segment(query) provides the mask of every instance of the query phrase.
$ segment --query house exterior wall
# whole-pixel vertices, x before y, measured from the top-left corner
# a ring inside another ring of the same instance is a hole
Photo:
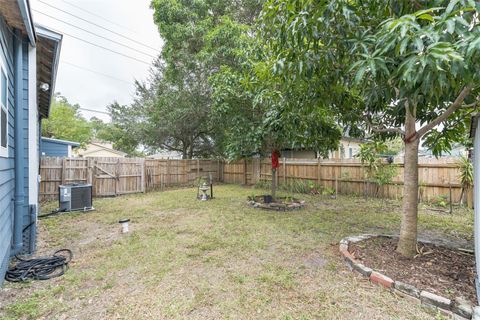
[[[112,149],[112,144],[104,143],[92,143],[87,145],[84,149],[82,148],[76,148],[74,152],[77,155],[81,157],[106,157],[125,158],[126,154],[122,152],[118,151]]]
[[[281,157],[283,157],[289,159],[315,159],[316,157],[316,152],[311,150],[282,150],[281,153]]]
[[[17,181],[15,174],[15,108],[20,108],[21,124],[21,138],[24,144],[24,155],[20,162],[24,173],[23,181],[24,203],[20,208],[23,219],[22,230],[32,222],[32,212],[29,208],[31,203],[37,204],[38,198],[37,196],[30,194],[29,185],[30,165],[29,138],[29,44],[26,38],[22,40],[22,53],[21,60],[22,68],[19,70],[21,91],[20,102],[17,106],[15,102],[15,73],[17,68],[14,57],[14,40],[13,32],[6,23],[3,17],[0,15],[0,57],[4,62],[6,70],[8,87],[7,92],[8,118],[8,156],[4,157],[0,157],[0,285],[2,284],[9,260],[12,255],[12,244],[14,225],[14,213],[15,185]],[[31,253],[34,248],[30,245],[31,240],[35,240],[36,234],[35,225],[32,230],[23,234],[23,253]]]
[[[40,148],[42,157],[43,156],[56,157],[68,157],[69,155],[69,151],[68,149],[69,145],[52,141],[50,141],[42,139],[41,142],[41,148]]]
[[[361,142],[356,141],[347,139],[341,139],[339,147],[337,150],[330,152],[329,159],[354,159],[360,150],[360,146]]]
[[[6,270],[10,256],[13,231],[13,223],[14,203],[13,203],[15,183],[14,164],[14,113],[15,112],[14,97],[13,35],[6,24],[4,19],[0,16],[0,57],[5,62],[6,72],[8,80],[8,95],[7,99],[8,109],[8,157],[0,157],[0,277],[0,284],[2,283],[4,274]]]
[[[123,158],[126,157],[117,153],[111,152],[107,150],[103,149],[99,150],[97,150],[83,155],[83,157],[112,157],[119,158]]]

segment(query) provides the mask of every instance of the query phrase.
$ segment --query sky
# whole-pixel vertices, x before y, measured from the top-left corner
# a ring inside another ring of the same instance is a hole
[[[78,104],[83,108],[105,112],[108,105],[116,100],[121,104],[129,104],[133,99],[135,89],[134,80],[144,81],[148,78],[150,65],[162,48],[162,41],[159,35],[157,27],[153,21],[153,12],[150,8],[150,0],[30,0],[34,22],[64,34],[55,90],[67,98],[71,103]],[[109,122],[109,116],[105,114],[81,110],[82,115],[89,119],[94,116]],[[114,53],[87,43],[85,41],[119,52]],[[143,61],[144,63],[123,56],[118,53]],[[113,44],[109,39],[118,42]]]

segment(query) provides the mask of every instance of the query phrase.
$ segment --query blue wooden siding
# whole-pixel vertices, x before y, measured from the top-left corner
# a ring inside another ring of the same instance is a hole
[[[14,159],[15,149],[14,132],[14,116],[15,112],[14,95],[14,78],[13,37],[12,32],[6,24],[4,19],[0,15],[0,54],[6,63],[6,71],[8,79],[8,157],[0,157],[0,285],[2,284],[4,275],[11,255],[11,250],[13,231],[15,176],[14,168],[15,164]],[[29,74],[28,55],[28,42],[25,40],[23,44],[23,59],[22,82],[23,88],[21,105],[17,107],[22,108],[22,132],[25,145],[24,158],[22,162],[22,166],[24,171],[25,195],[23,210],[24,227],[32,221],[29,208],[28,189],[29,172],[28,133],[28,118],[29,114],[28,91]],[[24,252],[28,252],[30,248],[27,241]],[[27,236],[25,240],[31,240]]]
[[[68,145],[66,144],[42,139],[41,141],[41,145],[40,149],[42,155],[52,157],[67,157],[68,155]]]
[[[13,62],[13,37],[11,31],[6,24],[4,19],[0,16],[0,43],[1,47],[0,54],[6,63],[8,82],[8,143],[9,147],[8,158],[0,157],[0,284],[3,280],[3,276],[6,270],[10,256],[11,245],[13,230],[13,216],[14,208],[13,204],[14,194],[14,109],[14,85]]]

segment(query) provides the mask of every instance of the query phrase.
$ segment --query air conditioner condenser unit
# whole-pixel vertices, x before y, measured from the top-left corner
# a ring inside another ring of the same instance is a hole
[[[94,210],[92,203],[92,184],[67,184],[65,185],[59,185],[59,212],[82,211],[87,211]]]

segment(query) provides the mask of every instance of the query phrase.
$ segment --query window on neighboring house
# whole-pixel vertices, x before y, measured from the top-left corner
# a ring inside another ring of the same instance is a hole
[[[350,146],[349,151],[349,159],[352,159],[353,157],[353,150]]]
[[[1,66],[0,79],[1,83],[0,84],[1,93],[0,91],[0,157],[8,157],[8,118],[7,85],[8,87],[7,81],[7,77],[4,70],[3,66]]]

